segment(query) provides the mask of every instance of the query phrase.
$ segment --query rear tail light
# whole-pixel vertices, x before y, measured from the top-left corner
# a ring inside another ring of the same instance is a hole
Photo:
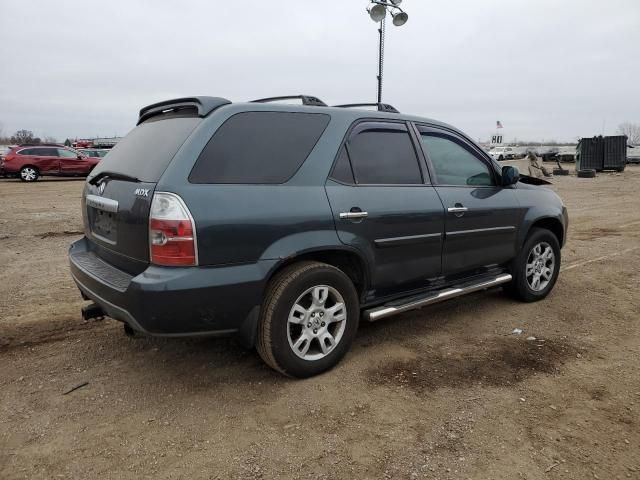
[[[197,246],[195,224],[187,207],[179,196],[171,193],[156,192],[153,197],[151,207],[149,226],[150,259],[153,264],[165,266],[192,266],[197,265]]]

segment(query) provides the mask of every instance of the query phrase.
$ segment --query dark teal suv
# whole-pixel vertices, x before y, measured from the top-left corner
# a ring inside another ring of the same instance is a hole
[[[307,377],[333,367],[350,348],[360,320],[373,321],[460,295],[501,285],[519,300],[534,301],[545,298],[556,282],[567,228],[567,213],[559,197],[539,180],[519,175],[514,167],[501,167],[468,137],[451,126],[429,119],[400,114],[390,105],[328,107],[315,97],[299,96],[302,106],[266,100],[237,104],[221,98],[197,97],[165,101],[141,109],[138,124],[95,168],[87,180],[81,204],[86,236],[70,246],[71,273],[84,298],[93,302],[82,309],[85,318],[108,316],[125,323],[125,331],[158,336],[235,335],[248,347],[254,347],[272,368],[290,376]]]

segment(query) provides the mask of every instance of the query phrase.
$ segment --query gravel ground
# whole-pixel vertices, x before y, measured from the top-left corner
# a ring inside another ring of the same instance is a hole
[[[351,352],[335,370],[304,382],[283,378],[263,365],[255,352],[244,350],[231,339],[169,340],[125,337],[117,321],[82,322],[80,297],[67,271],[66,248],[82,231],[79,204],[82,181],[47,179],[32,184],[0,179],[0,427],[0,479],[29,478],[286,479],[418,478],[441,479],[587,479],[640,478],[640,293],[640,167],[630,167],[622,174],[599,174],[597,178],[555,177],[553,186],[565,199],[571,218],[569,241],[563,252],[564,269],[550,298],[538,304],[511,302],[498,289],[461,298],[373,324],[363,324]],[[65,395],[66,391],[87,381],[86,385]],[[524,332],[513,336],[514,327]]]

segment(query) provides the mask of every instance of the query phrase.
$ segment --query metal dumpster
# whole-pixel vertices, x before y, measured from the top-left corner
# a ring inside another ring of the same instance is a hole
[[[623,135],[619,136],[610,136],[604,137],[604,152],[603,169],[610,170],[623,171],[627,161],[627,137]]]
[[[602,171],[604,167],[604,142],[602,136],[596,136],[589,138],[581,138],[576,150],[576,169],[581,170],[592,169],[598,171]]]

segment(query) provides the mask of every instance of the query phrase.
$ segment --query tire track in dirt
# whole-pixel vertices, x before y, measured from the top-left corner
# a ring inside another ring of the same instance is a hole
[[[30,348],[41,345],[67,340],[76,334],[82,334],[88,331],[105,328],[106,323],[101,324],[98,322],[84,322],[72,319],[66,318],[65,319],[53,320],[47,323],[37,322],[19,325],[4,325],[0,337],[0,353],[7,352],[11,350],[25,348]]]

